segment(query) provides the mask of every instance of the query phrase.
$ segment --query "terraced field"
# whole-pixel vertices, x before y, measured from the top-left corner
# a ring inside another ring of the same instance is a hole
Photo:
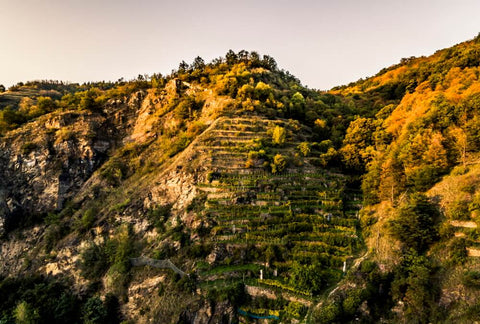
[[[359,247],[359,239],[357,235],[359,194],[346,188],[346,176],[324,170],[311,164],[318,152],[312,152],[306,157],[298,154],[298,145],[303,141],[308,141],[308,130],[297,129],[287,121],[249,118],[223,119],[212,132],[197,148],[210,157],[204,161],[212,169],[206,182],[198,184],[198,189],[207,196],[203,216],[214,224],[208,239],[218,249],[223,248],[240,257],[212,263],[200,276],[204,286],[217,286],[241,280],[250,286],[272,289],[280,295],[285,294],[295,296],[305,301],[318,295],[320,291],[299,288],[290,278],[295,268],[317,265],[325,278],[322,291],[326,290],[341,278],[344,265]],[[276,154],[283,154],[289,162],[282,172],[272,173],[268,165]],[[271,143],[271,130],[277,126],[285,128],[288,134],[285,144],[276,146]]]

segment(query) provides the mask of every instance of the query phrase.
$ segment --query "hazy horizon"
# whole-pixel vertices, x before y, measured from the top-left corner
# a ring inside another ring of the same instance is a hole
[[[368,0],[361,3],[353,0],[331,1],[304,0],[293,3],[285,0],[273,1],[216,1],[197,2],[188,0],[180,3],[148,0],[132,1],[45,1],[27,0],[22,2],[2,0],[0,4],[0,27],[2,31],[2,50],[0,54],[0,83],[8,87],[21,81],[52,79],[73,82],[114,81],[120,78],[131,79],[139,74],[170,73],[183,60],[190,64],[196,56],[201,56],[207,62],[226,53],[229,49],[255,51],[275,57],[279,67],[289,71],[310,88],[326,89],[372,75],[387,66],[398,63],[402,57],[429,55],[438,50],[475,37],[480,31],[480,21],[476,17],[480,3],[472,0],[450,1],[408,0],[403,2]]]

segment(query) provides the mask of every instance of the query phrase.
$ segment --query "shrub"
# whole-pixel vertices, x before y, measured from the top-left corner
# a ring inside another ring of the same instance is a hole
[[[38,310],[33,308],[30,304],[24,301],[23,301],[18,304],[13,313],[15,319],[15,323],[20,324],[32,324],[37,323],[40,318],[39,313],[38,315]]]
[[[311,150],[311,147],[309,143],[307,142],[303,142],[299,144],[298,147],[299,150],[304,157],[306,157],[310,154]]]
[[[88,324],[105,323],[107,318],[108,314],[107,310],[99,297],[90,297],[82,308],[82,318],[84,323]]]
[[[282,145],[285,143],[286,139],[286,132],[285,128],[279,126],[275,126],[274,131],[273,129],[272,140],[273,144],[278,145]]]
[[[103,276],[106,272],[110,264],[109,261],[108,256],[105,249],[105,245],[98,245],[93,243],[89,246],[81,253],[80,260],[79,268],[82,276],[88,279],[97,279]]]
[[[480,271],[467,271],[463,273],[462,281],[463,285],[467,286],[465,287],[480,288]]]
[[[284,156],[280,154],[277,154],[274,156],[273,163],[271,163],[272,173],[276,174],[284,171],[287,165],[287,161],[285,157]]]
[[[147,213],[147,218],[152,225],[156,228],[158,232],[163,232],[165,229],[165,223],[170,216],[171,215],[171,211],[172,205],[170,204],[166,204],[168,205],[157,206],[153,209],[150,209]]]
[[[456,220],[466,220],[470,219],[469,205],[468,201],[461,200],[457,200],[452,202],[447,206],[446,213],[449,218]]]
[[[466,248],[466,244],[465,239],[461,238],[454,238],[451,242],[448,247],[449,255],[449,263],[456,265],[461,264],[463,264],[467,259],[468,254]]]
[[[318,312],[314,314],[314,322],[317,323],[321,324],[334,323],[338,322],[341,316],[342,312],[341,306],[336,303],[331,303],[329,304],[324,306],[320,308]]]
[[[93,226],[96,217],[97,211],[93,208],[91,208],[86,210],[82,216],[79,221],[78,226],[81,231],[85,231],[89,229]]]

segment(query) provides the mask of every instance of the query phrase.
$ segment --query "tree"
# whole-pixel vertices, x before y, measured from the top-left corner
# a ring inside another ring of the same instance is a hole
[[[182,60],[179,65],[178,69],[178,73],[182,74],[187,72],[189,68],[189,65],[183,60]]]
[[[328,138],[328,130],[327,123],[325,120],[317,118],[314,122],[313,131],[318,135],[320,139]]]
[[[327,281],[323,273],[323,269],[320,264],[302,265],[297,262],[295,262],[292,267],[290,278],[290,283],[295,286],[314,294],[319,293],[326,285]]]
[[[238,58],[234,51],[230,49],[227,53],[225,57],[228,65],[232,65],[236,63]]]
[[[46,112],[50,112],[56,109],[58,107],[57,106],[56,102],[49,97],[42,97],[42,96],[37,98],[37,105],[39,110]]]
[[[37,323],[40,318],[39,313],[38,315],[38,310],[34,309],[30,304],[25,301],[21,301],[17,306],[14,311],[14,315],[15,321],[18,324],[32,324]]]
[[[297,92],[292,96],[290,104],[290,113],[295,116],[298,117],[304,116],[303,115],[305,107],[305,99],[303,95],[299,92]]]
[[[273,129],[272,140],[273,144],[278,145],[282,145],[285,143],[286,139],[286,129],[282,127],[278,126],[275,126],[274,131]]]
[[[438,230],[436,225],[439,215],[438,210],[429,202],[427,197],[421,194],[413,194],[407,201],[402,204],[398,210],[397,217],[390,222],[392,235],[400,239],[407,249],[413,249],[418,252],[424,252],[432,242],[434,242],[438,237]]]
[[[81,253],[80,263],[79,266],[82,276],[88,279],[95,279],[100,277],[104,275],[110,264],[105,249],[105,245],[98,245],[93,243]]]
[[[467,135],[465,131],[462,128],[458,127],[454,127],[452,128],[451,128],[449,133],[454,139],[456,143],[456,149],[458,150],[463,167],[465,168],[466,164],[467,150],[468,141],[467,140]]]
[[[398,159],[393,153],[381,165],[380,179],[379,188],[379,197],[381,201],[385,201],[389,200],[393,204],[398,196],[403,192],[405,184],[405,177],[403,173],[402,165]]]
[[[93,111],[99,108],[99,106],[95,100],[96,96],[97,95],[95,90],[93,89],[89,89],[89,90],[85,92],[81,98],[80,103],[80,109],[83,110],[88,110]]]
[[[90,297],[82,308],[82,316],[84,323],[89,324],[104,323],[108,315],[107,310],[102,301],[99,297]]]
[[[277,70],[277,64],[274,58],[270,56],[266,55],[264,55],[262,61],[266,68],[270,70],[270,71],[274,71]]]
[[[6,90],[5,86],[1,84],[0,85],[0,93],[7,91]]]
[[[351,122],[347,130],[347,132],[343,141],[343,146],[340,151],[342,155],[344,163],[348,168],[353,170],[362,171],[365,169],[365,165],[371,160],[371,154],[373,151],[373,135],[376,129],[376,124],[374,120],[369,118],[358,118]]]
[[[424,162],[440,170],[441,171],[445,170],[448,166],[448,159],[447,152],[443,144],[444,139],[441,133],[434,133],[430,139],[430,143],[426,152],[424,153],[422,158]]]
[[[272,91],[272,90],[271,86],[261,81],[256,84],[254,92],[255,93],[255,97],[260,100],[264,101],[269,98],[270,94]]]
[[[205,65],[205,63],[203,59],[199,56],[197,56],[194,60],[192,65],[193,69],[197,70],[201,70],[204,69]]]
[[[271,164],[272,172],[273,174],[281,172],[285,170],[287,164],[287,160],[286,159],[283,155],[279,154],[276,154],[274,157],[273,163]]]

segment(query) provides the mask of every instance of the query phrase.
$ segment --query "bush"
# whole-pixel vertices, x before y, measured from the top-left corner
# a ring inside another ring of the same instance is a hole
[[[2,315],[9,314],[14,315],[17,323],[77,323],[79,317],[78,310],[80,306],[80,302],[78,298],[71,293],[71,289],[51,279],[47,279],[40,277],[26,277],[14,279],[0,279],[0,320],[2,322]],[[9,321],[7,317],[7,323],[14,323],[14,317]]]
[[[107,318],[108,314],[107,310],[103,303],[99,297],[90,297],[82,308],[82,318],[84,323],[88,324],[105,323]]]
[[[161,233],[161,232],[165,231],[165,222],[167,221],[171,214],[171,210],[172,206],[171,204],[166,204],[168,205],[157,206],[153,209],[150,209],[147,213],[147,218],[150,224],[151,224],[156,228],[157,232]]]
[[[39,313],[38,315],[38,310],[33,308],[30,304],[24,301],[23,301],[18,304],[13,313],[15,319],[15,323],[20,324],[32,324],[37,323],[40,318]]]
[[[463,274],[462,281],[463,285],[464,285],[467,287],[476,288],[480,288],[480,271],[467,271]]]
[[[109,185],[116,186],[120,184],[122,180],[124,180],[127,176],[129,171],[127,165],[117,158],[114,158],[105,164],[99,174],[107,181]]]
[[[467,261],[468,254],[466,248],[466,244],[465,239],[461,238],[454,238],[451,242],[448,247],[449,255],[449,263],[453,264],[454,265],[462,264]]]
[[[449,218],[456,220],[469,220],[470,218],[469,203],[468,201],[461,200],[457,200],[452,202],[447,206],[446,213]]]
[[[209,290],[207,296],[211,300],[216,301],[220,301],[220,302],[228,300],[233,306],[237,307],[245,303],[248,299],[248,295],[245,290],[245,286],[242,282],[238,282],[229,286],[216,289]]]
[[[280,145],[279,146],[284,144],[286,140],[286,132],[285,128],[279,126],[275,126],[274,131],[273,129],[272,140],[273,144],[278,145]]]
[[[342,310],[341,311],[341,306],[336,303],[331,303],[321,308],[318,312],[313,315],[315,324],[316,323],[323,324],[323,323],[328,324],[338,322],[341,316]]]
[[[106,272],[110,264],[107,254],[105,250],[105,245],[97,245],[93,243],[88,247],[81,253],[80,262],[79,266],[82,276],[88,279],[97,279],[103,276]]]
[[[192,275],[186,275],[184,276],[176,282],[176,287],[180,290],[185,292],[192,293],[195,291],[196,287],[196,278],[194,274],[190,274]]]
[[[89,229],[93,226],[96,217],[97,211],[93,208],[91,208],[86,210],[82,216],[79,221],[78,226],[81,231],[85,231]]]
[[[284,156],[280,154],[277,154],[274,156],[273,163],[271,163],[272,172],[273,174],[280,173],[284,171],[287,165],[287,161],[285,157]]]

